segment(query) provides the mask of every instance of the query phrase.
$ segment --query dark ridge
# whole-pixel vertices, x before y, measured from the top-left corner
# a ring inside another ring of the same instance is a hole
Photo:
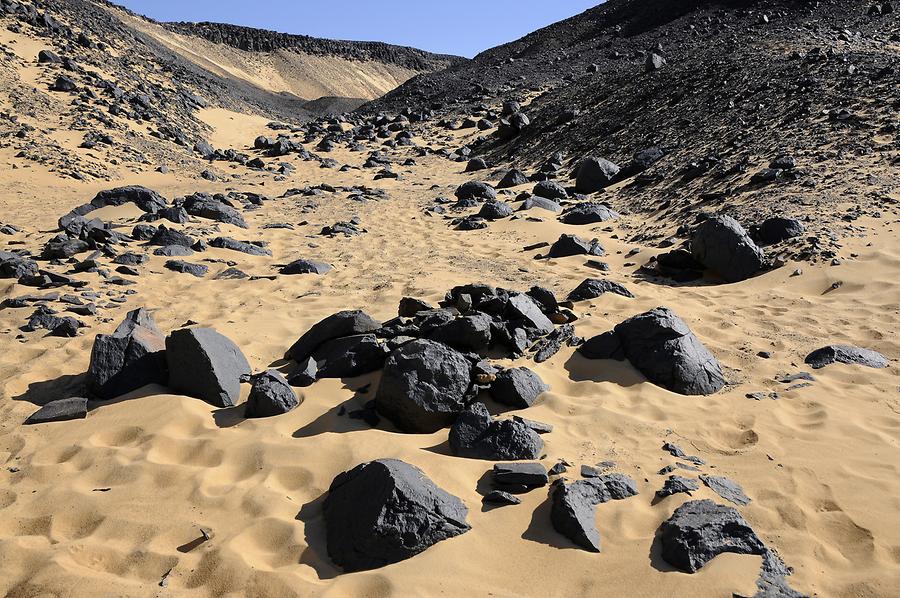
[[[281,49],[293,50],[319,56],[335,56],[352,60],[383,62],[418,71],[430,71],[461,63],[468,62],[463,58],[455,56],[434,54],[409,47],[397,46],[379,42],[348,41],[323,39],[302,35],[289,34],[228,24],[204,22],[199,23],[183,22],[161,24],[173,32],[204,38],[214,43],[221,44],[252,52],[270,52]]]

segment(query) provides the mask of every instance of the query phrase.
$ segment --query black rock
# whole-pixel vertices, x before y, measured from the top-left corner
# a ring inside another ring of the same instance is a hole
[[[256,418],[269,417],[284,414],[296,408],[300,403],[292,388],[281,374],[273,369],[251,377],[252,385],[245,408],[244,416],[248,418]]]
[[[300,367],[292,373],[288,383],[294,387],[306,387],[311,385],[317,381],[318,377],[318,365],[315,359],[310,356],[299,363]]]
[[[471,382],[471,362],[455,350],[443,344],[428,340],[415,340],[392,352],[386,362],[375,400],[378,413],[392,420],[401,430],[408,432],[431,433],[450,425],[465,407],[465,398]]]
[[[554,325],[542,311],[540,307],[529,295],[521,293],[510,294],[506,307],[507,316],[510,320],[523,322],[524,327],[533,329],[543,334],[554,331]]]
[[[679,493],[689,493],[699,490],[699,483],[697,480],[675,475],[670,475],[665,482],[663,487],[655,493],[658,498],[664,498]]]
[[[489,220],[497,220],[511,216],[513,213],[513,207],[506,203],[501,201],[490,200],[484,203],[478,213],[478,217]]]
[[[44,405],[25,420],[25,425],[65,421],[86,418],[88,399],[79,397],[74,397],[55,400]]]
[[[487,348],[491,342],[491,335],[492,319],[488,315],[481,313],[476,313],[456,318],[435,328],[428,334],[428,338],[448,345],[456,349],[467,351],[477,351]]]
[[[360,334],[327,340],[315,349],[313,357],[317,364],[317,379],[353,377],[379,370],[383,366],[386,356],[386,348],[380,344],[374,334]]]
[[[181,260],[168,260],[165,264],[166,268],[175,272],[191,274],[193,276],[202,278],[208,273],[209,267],[205,265],[186,262]]]
[[[449,431],[449,445],[454,455],[468,458],[498,461],[510,461],[535,459],[539,457],[543,448],[543,442],[537,433],[520,421],[512,420],[494,420],[483,403],[475,402],[459,415]]]
[[[531,407],[542,393],[550,389],[535,372],[525,367],[519,367],[504,370],[498,373],[490,388],[490,395],[497,402],[520,409]]]
[[[725,477],[719,476],[701,475],[700,478],[706,486],[710,488],[720,496],[731,502],[740,506],[744,506],[750,503],[751,499],[747,497],[740,485],[733,481]]]
[[[398,315],[401,317],[412,317],[421,312],[428,311],[434,309],[431,305],[419,299],[407,297],[403,297],[400,302],[398,308]]]
[[[38,56],[38,64],[60,64],[64,61],[55,53],[49,50],[43,50],[39,51]]]
[[[169,386],[176,392],[201,399],[217,407],[233,407],[239,399],[241,377],[250,374],[250,367],[243,353],[231,340],[214,330],[207,328],[186,328],[173,331],[166,339],[166,359],[169,370]]]
[[[805,359],[805,363],[816,369],[820,369],[834,363],[839,363],[864,366],[879,369],[888,367],[889,363],[886,357],[875,351],[848,345],[831,345],[819,349],[809,354]]]
[[[117,256],[111,261],[115,264],[118,264],[130,266],[135,266],[145,264],[149,259],[149,255],[127,252]]]
[[[324,263],[300,258],[282,267],[279,272],[284,275],[293,275],[312,274],[323,275],[327,273],[332,269],[331,265]]]
[[[567,296],[568,301],[578,301],[594,299],[606,293],[613,293],[628,298],[634,298],[633,294],[620,284],[606,279],[586,279]]]
[[[527,177],[519,170],[513,169],[508,171],[497,185],[497,188],[504,189],[527,184],[529,181]]]
[[[624,349],[620,338],[615,331],[607,331],[588,340],[578,348],[578,352],[586,358],[591,359],[611,359],[622,361],[626,360]]]
[[[551,519],[554,529],[565,536],[584,549],[593,552],[600,552],[600,537],[595,522],[595,506],[613,500],[621,500],[638,494],[637,487],[633,479],[623,474],[614,473],[594,478],[579,480],[569,485],[560,480],[556,482],[551,492],[552,507],[551,512]]]
[[[111,335],[98,334],[93,345],[86,382],[89,390],[100,399],[109,400],[136,390],[148,384],[167,385],[168,379],[164,350],[166,346],[165,335],[159,330],[150,313],[143,308],[139,308],[128,313],[124,320]]]
[[[475,199],[481,201],[492,200],[496,199],[496,191],[489,185],[485,183],[476,181],[469,181],[459,186],[455,192],[455,197],[459,200]]]
[[[297,340],[286,353],[285,357],[301,363],[311,356],[321,346],[328,341],[339,338],[370,333],[379,329],[381,324],[361,310],[348,310],[335,313],[325,318],[314,325]]]
[[[514,463],[494,464],[492,472],[492,478],[494,482],[500,485],[515,486],[523,486],[529,488],[545,486],[549,483],[549,477],[546,469],[540,462],[527,462],[525,463]]]
[[[178,230],[167,228],[164,224],[160,226],[149,241],[149,245],[162,246],[181,246],[189,248],[196,243],[194,239]]]
[[[726,384],[719,363],[679,317],[667,308],[660,307],[624,321],[614,328],[621,341],[624,352],[629,361],[652,382],[677,393],[688,395],[708,395],[719,391]]]
[[[459,535],[471,529],[466,521],[467,509],[461,500],[438,487],[418,468],[397,460],[382,459],[362,464],[337,476],[331,485],[323,505],[328,553],[331,559],[346,571],[355,571],[373,569],[410,558],[439,542]]]
[[[750,233],[752,238],[759,243],[763,245],[772,245],[799,236],[805,232],[805,227],[799,220],[781,217],[774,217],[766,220],[759,226],[751,229]]]
[[[547,257],[554,258],[558,258],[579,255],[584,255],[601,256],[605,254],[605,250],[596,238],[590,241],[584,240],[574,235],[568,234],[562,234],[558,240],[552,245],[548,252]]]
[[[580,225],[592,224],[616,219],[622,216],[606,204],[597,202],[584,202],[567,209],[558,219],[565,224]]]
[[[696,260],[728,282],[737,282],[752,277],[764,267],[764,253],[753,241],[737,221],[727,216],[717,216],[706,220],[697,228],[691,242],[691,253]]]
[[[578,164],[576,179],[576,188],[578,192],[585,193],[593,193],[602,189],[612,184],[615,180],[620,170],[619,166],[603,158],[591,157],[587,157]]]
[[[266,248],[244,241],[240,241],[227,237],[216,237],[209,242],[211,247],[226,249],[256,256],[271,256],[272,252]]]
[[[72,92],[78,89],[76,82],[69,77],[64,75],[59,75],[50,87],[51,91],[64,92]]]
[[[241,213],[232,207],[215,197],[206,194],[198,193],[184,199],[183,207],[191,215],[244,228],[248,227]]]
[[[736,509],[727,506],[719,505],[710,500],[694,500],[685,503],[676,509],[671,518],[661,525],[660,532],[663,560],[685,572],[694,573],[718,555],[727,552],[740,554],[765,555],[768,551],[764,544]]]
[[[526,211],[534,208],[538,208],[556,213],[563,211],[561,205],[554,201],[543,197],[529,196],[520,205],[517,211]]]
[[[93,198],[90,205],[97,209],[108,206],[118,206],[128,203],[132,203],[146,213],[154,214],[167,207],[167,200],[157,192],[142,186],[132,185],[101,191]]]
[[[488,167],[486,161],[482,158],[475,158],[468,161],[465,172],[474,172],[487,169]]]
[[[556,201],[568,199],[569,195],[563,186],[554,181],[541,181],[533,188],[533,195]]]
[[[482,230],[488,227],[487,221],[479,216],[472,215],[462,218],[456,225],[456,229],[462,231]]]
[[[484,503],[503,505],[515,505],[521,503],[521,499],[514,495],[501,490],[493,490],[484,495],[483,500]]]
[[[180,245],[170,245],[166,246],[160,247],[153,251],[153,255],[167,257],[184,257],[193,255],[195,253],[193,249]]]

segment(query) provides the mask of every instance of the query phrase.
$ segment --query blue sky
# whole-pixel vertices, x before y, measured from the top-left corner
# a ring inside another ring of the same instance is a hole
[[[579,13],[598,4],[600,0],[411,0],[113,0],[132,10],[161,21],[215,21],[326,38],[379,41],[416,47],[434,52],[455,54],[470,57],[486,49],[516,39],[539,28]]]

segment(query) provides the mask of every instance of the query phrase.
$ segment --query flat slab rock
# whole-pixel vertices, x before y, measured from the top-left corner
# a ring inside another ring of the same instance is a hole
[[[373,569],[410,558],[437,543],[465,533],[471,528],[466,520],[468,511],[462,501],[434,484],[420,469],[401,461],[392,459],[381,459],[359,465],[337,476],[332,483],[323,505],[328,553],[331,559],[346,571],[356,571]]]
[[[495,464],[492,471],[492,478],[498,485],[523,486],[531,488],[545,486],[549,483],[549,475],[544,465],[538,462],[530,462],[526,463],[513,463]]]
[[[886,357],[875,351],[848,345],[830,345],[811,352],[805,359],[805,363],[816,369],[820,369],[834,363],[858,365],[879,369],[887,368],[889,363]]]
[[[86,418],[88,401],[86,398],[78,397],[71,397],[50,402],[43,406],[26,419],[24,423],[30,425],[35,424],[66,421]]]
[[[751,499],[747,497],[740,485],[733,481],[725,477],[721,476],[701,475],[700,478],[704,484],[723,498],[731,502],[740,506],[744,506],[750,503]]]
[[[579,480],[567,485],[561,480],[555,483],[551,492],[552,507],[551,512],[551,519],[554,529],[568,538],[583,549],[593,552],[601,552],[600,536],[595,523],[595,506],[613,500],[620,500],[637,495],[638,491],[635,481],[627,475],[614,473],[593,478]]]

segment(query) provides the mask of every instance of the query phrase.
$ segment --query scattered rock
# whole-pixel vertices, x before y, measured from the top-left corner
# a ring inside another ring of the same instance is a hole
[[[169,370],[169,385],[174,391],[203,400],[217,407],[232,407],[239,401],[241,376],[250,375],[250,367],[243,353],[231,340],[211,328],[184,328],[172,332],[166,339],[166,359]]]
[[[854,365],[860,365],[872,368],[880,369],[888,367],[889,362],[883,355],[875,351],[848,345],[830,345],[811,352],[805,359],[805,363],[816,369],[820,369],[834,363],[840,363]]]

